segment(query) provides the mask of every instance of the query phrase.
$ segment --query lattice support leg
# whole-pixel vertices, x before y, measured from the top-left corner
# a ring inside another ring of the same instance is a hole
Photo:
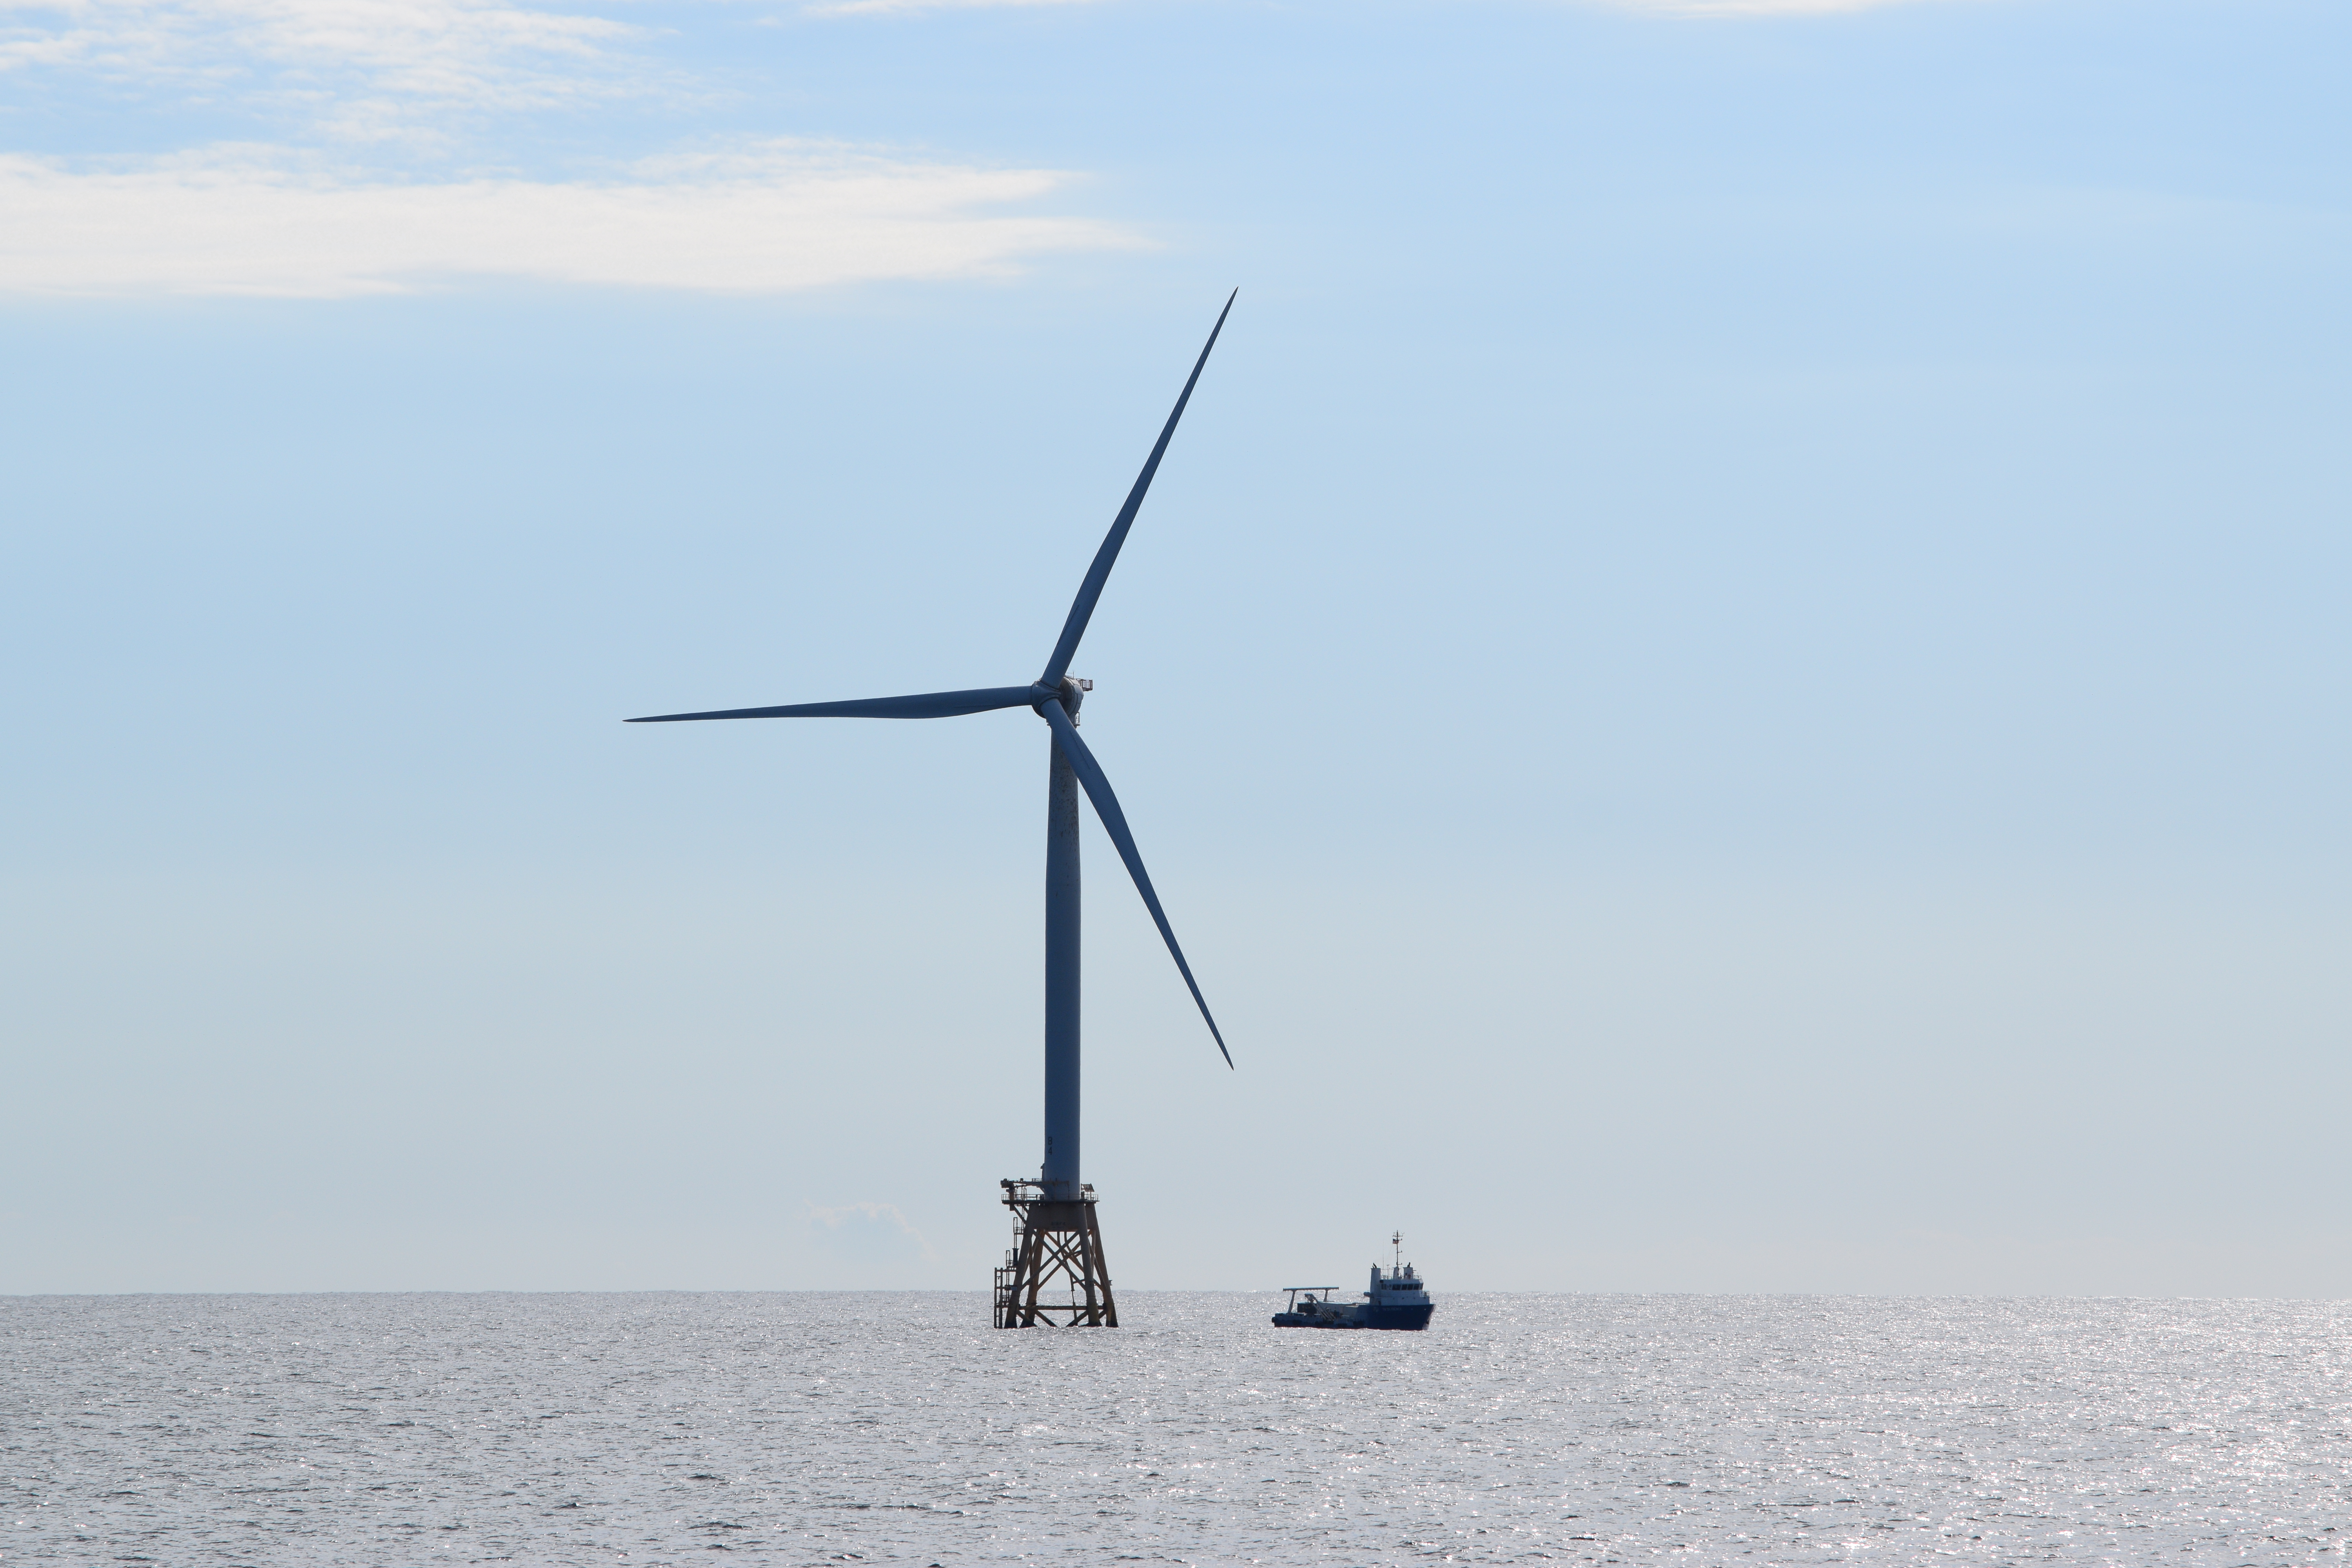
[[[1015,1245],[995,1275],[993,1322],[999,1328],[1042,1326],[1118,1326],[1118,1317],[1091,1187],[1083,1187],[1079,1201],[1047,1200],[1036,1182],[1003,1182],[1005,1205],[1013,1211],[1017,1226]]]

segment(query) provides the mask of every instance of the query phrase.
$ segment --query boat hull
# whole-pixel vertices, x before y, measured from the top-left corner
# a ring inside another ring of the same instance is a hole
[[[1433,1313],[1433,1304],[1425,1303],[1413,1305],[1357,1305],[1345,1313],[1337,1312],[1308,1314],[1287,1310],[1272,1315],[1273,1326],[1334,1329],[1370,1329],[1412,1331],[1426,1329]]]
[[[1433,1303],[1421,1303],[1407,1305],[1369,1305],[1361,1309],[1368,1320],[1362,1327],[1389,1330],[1425,1330],[1433,1315]]]

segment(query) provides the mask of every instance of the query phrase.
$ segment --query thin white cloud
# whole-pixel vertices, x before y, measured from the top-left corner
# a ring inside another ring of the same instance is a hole
[[[639,36],[638,29],[607,18],[532,8],[490,0],[0,0],[0,75],[37,70],[82,78],[142,95],[177,94],[298,113],[331,134],[370,141],[415,136],[448,115],[537,109],[650,89],[660,74],[619,47]]]
[[[1048,195],[1069,180],[1053,170],[993,170],[772,142],[730,155],[646,161],[612,182],[551,183],[492,178],[436,184],[362,183],[304,172],[268,155],[189,155],[131,169],[78,170],[37,158],[0,156],[0,292],[78,295],[230,294],[327,298],[414,290],[446,279],[503,276],[579,283],[749,293],[802,289],[861,281],[1001,276],[1045,253],[1139,247],[1140,237],[1099,220],[1000,211]]]
[[[821,16],[906,14],[950,9],[1026,7],[1091,3],[1091,0],[824,0],[803,7],[803,15]]]
[[[823,1206],[804,1201],[811,1230],[848,1246],[835,1248],[856,1260],[867,1260],[877,1255],[905,1254],[911,1248],[913,1258],[929,1264],[940,1262],[939,1253],[896,1205],[875,1202],[858,1202],[837,1206]]]
[[[1886,8],[1896,5],[1919,4],[1922,0],[1614,0],[1622,8],[1682,16],[1703,16],[1826,15]]]

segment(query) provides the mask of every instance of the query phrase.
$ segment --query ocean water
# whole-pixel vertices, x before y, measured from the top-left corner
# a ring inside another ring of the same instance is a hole
[[[1265,1322],[1279,1297],[1133,1292],[1121,1331],[991,1331],[982,1294],[354,1295],[0,1300],[0,1563],[705,1563],[734,1558],[800,1563],[2313,1563],[2344,1559],[2352,1514],[2352,1303],[1444,1295],[1427,1333],[1276,1331]]]

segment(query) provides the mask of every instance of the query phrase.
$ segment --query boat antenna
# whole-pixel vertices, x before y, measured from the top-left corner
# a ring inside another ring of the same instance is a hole
[[[1392,1246],[1395,1249],[1395,1263],[1392,1268],[1392,1277],[1400,1276],[1402,1268],[1401,1253],[1402,1234],[1400,1230],[1392,1233]]]

